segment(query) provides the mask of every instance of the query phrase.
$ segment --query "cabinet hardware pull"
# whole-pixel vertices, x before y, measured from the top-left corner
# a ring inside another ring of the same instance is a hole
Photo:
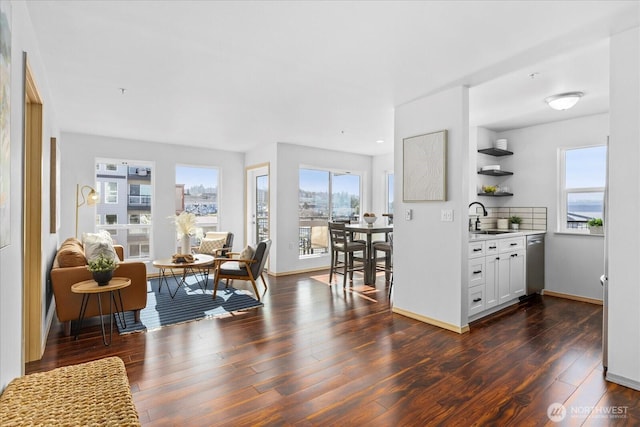
[[[475,252],[480,251],[483,249],[481,248],[474,248],[473,251]]]
[[[514,246],[518,245],[518,243],[511,243],[510,246]]]
[[[474,302],[478,302],[482,300],[481,298],[477,298],[472,301]]]
[[[499,260],[500,260],[500,257],[497,257],[494,259]]]
[[[496,249],[496,246],[490,246],[489,249]]]
[[[473,274],[479,274],[483,271],[480,270],[476,270],[478,271],[474,271]]]
[[[517,252],[516,254],[512,254],[511,257],[517,257],[518,256]]]

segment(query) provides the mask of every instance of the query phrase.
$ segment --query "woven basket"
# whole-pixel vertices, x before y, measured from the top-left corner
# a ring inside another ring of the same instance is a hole
[[[47,372],[30,374],[13,380],[6,388],[0,398],[0,426],[11,426],[141,426],[132,397],[124,363],[119,357],[110,357],[104,359],[55,369]]]

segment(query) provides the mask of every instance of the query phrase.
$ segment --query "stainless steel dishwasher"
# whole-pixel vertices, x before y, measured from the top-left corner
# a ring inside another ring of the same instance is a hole
[[[526,243],[526,296],[532,295],[539,292],[544,288],[545,278],[545,250],[544,248],[545,234],[535,234],[527,236]]]

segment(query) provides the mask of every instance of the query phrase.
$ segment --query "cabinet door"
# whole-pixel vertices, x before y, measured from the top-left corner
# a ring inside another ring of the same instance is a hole
[[[513,298],[521,296],[525,294],[525,252],[521,250],[509,255],[509,286],[512,299]]]
[[[497,260],[498,266],[497,270],[498,274],[498,305],[509,301],[514,298],[511,294],[510,285],[510,258],[509,254],[501,254]]]
[[[485,308],[490,308],[498,305],[498,298],[499,292],[498,288],[499,284],[499,274],[498,270],[499,264],[499,255],[486,256],[485,275]]]

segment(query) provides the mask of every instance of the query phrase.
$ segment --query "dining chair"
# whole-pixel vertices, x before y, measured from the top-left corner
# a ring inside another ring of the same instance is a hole
[[[213,299],[216,298],[218,286],[220,279],[226,279],[226,286],[228,286],[230,280],[243,280],[250,281],[254,289],[257,299],[260,300],[260,296],[257,289],[256,278],[261,278],[265,288],[265,292],[269,289],[264,276],[264,269],[269,253],[270,248],[272,241],[268,239],[259,243],[251,256],[245,255],[240,256],[241,253],[231,252],[227,253],[228,258],[220,257],[214,259],[214,270],[215,268]],[[245,248],[244,253],[248,252]]]
[[[359,266],[354,265],[356,261],[363,261],[366,253],[366,245],[358,241],[352,241],[350,237],[351,233],[346,229],[344,223],[330,222],[328,224],[329,228],[331,249],[331,263],[329,281],[332,284],[334,275],[336,272],[340,273],[337,268],[342,267],[343,281],[343,287],[346,288],[347,273],[353,281],[353,271],[364,271],[364,263],[361,262]],[[362,252],[361,256],[357,257],[354,255],[358,252]],[[340,260],[340,254],[342,254],[342,260]]]
[[[376,263],[376,271],[385,271],[385,283],[389,283],[389,297],[391,294],[391,288],[393,284],[393,231],[387,234],[387,240],[373,243],[374,256],[376,260],[384,260],[384,265],[380,266]],[[382,252],[385,256],[382,258],[378,258],[378,252]]]

